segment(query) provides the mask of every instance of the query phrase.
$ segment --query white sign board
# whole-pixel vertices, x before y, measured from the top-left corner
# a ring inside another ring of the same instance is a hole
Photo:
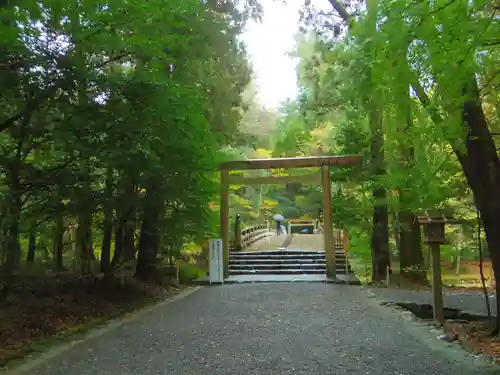
[[[223,274],[224,270],[223,263],[223,243],[222,239],[210,239],[209,256],[209,283],[223,283],[224,279],[224,275]]]

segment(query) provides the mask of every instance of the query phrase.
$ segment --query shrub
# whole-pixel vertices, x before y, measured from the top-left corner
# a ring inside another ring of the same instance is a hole
[[[188,284],[192,282],[196,279],[204,276],[204,273],[202,269],[198,266],[194,264],[181,264],[179,268],[179,282],[182,284]]]

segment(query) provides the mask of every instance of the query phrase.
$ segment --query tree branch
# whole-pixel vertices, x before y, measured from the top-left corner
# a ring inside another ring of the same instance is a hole
[[[346,23],[350,24],[353,18],[351,14],[349,14],[345,7],[338,1],[336,0],[329,0],[329,2],[334,9],[338,14]]]
[[[432,120],[437,124],[441,123],[443,120],[440,114],[436,110],[432,108],[432,104],[431,100],[423,88],[418,81],[416,77],[411,81],[411,86],[417,97],[423,106],[429,114]],[[353,17],[347,11],[343,5],[337,0],[329,0],[329,2],[334,9],[345,22],[348,23],[348,27],[351,28],[352,24]],[[450,3],[454,2],[452,0]]]
[[[53,96],[68,79],[68,78],[65,74],[64,76],[53,81],[52,84],[28,100],[24,108],[20,112],[5,120],[4,122],[0,123],[0,133],[12,126],[18,121],[24,118],[31,116],[39,107],[43,102]],[[95,69],[101,69],[113,62],[116,62],[128,56],[129,52],[122,52],[117,55],[109,58],[98,64],[96,64]]]

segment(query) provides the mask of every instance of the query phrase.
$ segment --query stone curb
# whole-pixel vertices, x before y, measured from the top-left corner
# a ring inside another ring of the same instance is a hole
[[[206,286],[217,287],[215,286],[230,285],[238,284],[271,283],[269,284],[278,283],[322,283],[333,284],[350,285],[354,285],[358,286],[363,284],[359,280],[346,282],[345,280],[335,280],[330,279],[326,280],[278,280],[274,281],[266,280],[244,281],[224,281],[224,284],[216,283],[211,284],[207,281],[199,281],[195,284]]]
[[[499,374],[499,366],[494,363],[494,357],[485,353],[475,354],[468,351],[456,340],[450,341],[446,340],[447,335],[443,328],[438,328],[430,322],[416,316],[411,312],[397,305],[393,302],[382,300],[374,293],[367,286],[360,288],[366,291],[368,298],[373,299],[374,303],[380,308],[391,312],[407,323],[411,324],[415,329],[424,330],[431,340],[442,343],[443,347],[447,347],[452,350],[462,353],[463,358],[468,357],[476,361],[478,365],[492,370],[493,375]]]

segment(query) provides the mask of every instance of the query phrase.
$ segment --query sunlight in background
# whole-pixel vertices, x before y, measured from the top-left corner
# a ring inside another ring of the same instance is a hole
[[[294,35],[298,32],[299,20],[299,11],[305,0],[287,0],[287,4],[283,4],[281,0],[261,0],[264,7],[264,15],[262,23],[249,22],[242,39],[246,43],[256,78],[255,85],[259,92],[259,99],[261,104],[270,109],[277,109],[284,100],[296,97],[298,90],[297,86],[296,67],[299,59],[293,59],[286,54],[295,49],[295,43]],[[331,6],[328,0],[310,0],[317,9],[330,10]]]
[[[263,0],[264,12],[262,23],[250,22],[246,29],[243,38],[247,46],[256,78],[255,84],[258,90],[260,103],[267,108],[278,108],[280,103],[289,98],[294,98],[297,93],[296,65],[297,61],[287,56],[287,52],[293,50],[295,45],[294,35],[298,30],[299,11],[302,0],[292,0],[286,5],[270,0]]]

